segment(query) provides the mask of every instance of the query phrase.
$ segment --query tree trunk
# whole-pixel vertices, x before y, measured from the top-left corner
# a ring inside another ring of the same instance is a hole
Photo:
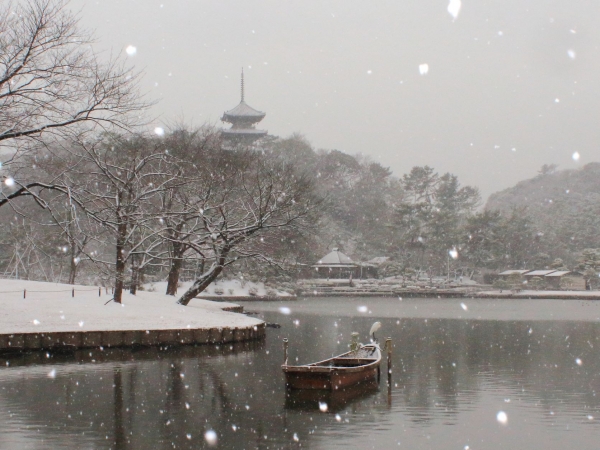
[[[166,291],[166,295],[170,295],[175,296],[177,292],[177,287],[179,280],[180,270],[182,266],[183,262],[183,253],[182,248],[183,246],[179,243],[173,243],[173,255],[168,276],[168,282]]]
[[[69,215],[68,234],[70,250],[70,266],[68,284],[74,285],[76,276],[77,268],[77,264],[75,260],[77,252],[77,244],[73,236],[74,231],[72,226],[73,220],[73,212],[71,208]]]
[[[68,284],[74,285],[76,278],[78,266],[77,257],[77,249],[78,251],[77,245],[74,239],[71,239],[70,245],[71,249],[70,255],[71,257],[70,261],[69,276]]]
[[[181,305],[187,306],[189,302],[208,287],[218,276],[223,270],[223,266],[219,264],[215,263],[209,269],[206,273],[202,274],[184,294],[178,299],[177,303]]]
[[[136,295],[138,286],[139,284],[139,272],[140,272],[138,263],[136,255],[132,255],[132,272],[130,288],[130,294],[135,295]]]
[[[231,248],[226,246],[222,251],[217,261],[211,265],[211,267],[196,280],[194,282],[190,288],[178,299],[177,303],[181,305],[187,306],[189,302],[208,287],[208,285],[218,277],[222,273],[227,256]]]
[[[125,250],[125,243],[127,227],[126,223],[120,223],[118,227],[118,234],[116,246],[116,255],[115,278],[115,287],[113,300],[118,303],[122,303],[122,293],[124,285],[124,275],[126,262],[124,254]]]

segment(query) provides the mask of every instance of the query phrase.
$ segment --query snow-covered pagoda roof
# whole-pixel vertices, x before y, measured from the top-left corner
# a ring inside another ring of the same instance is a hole
[[[243,99],[236,107],[230,110],[225,112],[221,120],[232,123],[231,122],[237,119],[253,119],[257,122],[261,120],[265,117],[266,113],[257,110],[246,104]]]
[[[235,127],[237,123],[251,124],[259,122],[266,116],[266,113],[257,110],[248,105],[245,101],[244,74],[242,68],[241,79],[241,102],[234,108],[225,112],[221,119],[222,121],[232,123]]]
[[[315,265],[320,266],[338,266],[347,265],[354,266],[354,262],[348,256],[341,252],[338,248],[334,248],[331,252],[319,260]]]

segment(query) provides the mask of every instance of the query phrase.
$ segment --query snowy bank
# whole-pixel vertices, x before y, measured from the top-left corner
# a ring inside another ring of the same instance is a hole
[[[243,300],[279,299],[281,297],[285,300],[289,300],[295,296],[287,292],[281,290],[268,287],[262,282],[243,281],[238,279],[226,279],[217,281],[212,283],[202,292],[198,296],[202,298],[217,300],[222,299],[226,300],[231,299],[236,301]],[[162,293],[166,292],[167,281],[146,284],[143,288],[149,291]],[[181,282],[176,293],[181,296],[192,284],[192,282]]]
[[[139,291],[136,296],[124,292],[122,305],[109,301],[113,297],[103,289],[99,292],[98,287],[3,279],[0,283],[0,348],[45,348],[49,346],[90,347],[102,346],[184,344],[195,343],[219,343],[245,340],[261,337],[264,333],[264,323],[258,319],[222,310],[238,306],[233,304],[196,299],[187,306],[177,305],[175,297],[152,292]],[[29,336],[11,338],[12,334]]]

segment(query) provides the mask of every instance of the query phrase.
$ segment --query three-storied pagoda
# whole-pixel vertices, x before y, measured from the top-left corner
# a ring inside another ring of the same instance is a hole
[[[221,120],[231,124],[231,128],[223,129],[222,136],[224,143],[228,146],[233,148],[239,145],[250,146],[258,139],[267,135],[267,131],[256,129],[255,124],[259,122],[265,117],[266,113],[256,110],[245,103],[244,80],[243,68],[242,70],[241,79],[241,101],[236,107],[224,113]]]

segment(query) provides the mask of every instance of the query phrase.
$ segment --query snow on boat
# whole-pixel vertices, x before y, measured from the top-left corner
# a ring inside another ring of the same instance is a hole
[[[313,389],[336,390],[364,382],[378,380],[380,372],[381,351],[377,343],[362,345],[356,349],[328,359],[310,364],[297,366],[281,365],[285,374],[287,387],[298,389]]]

